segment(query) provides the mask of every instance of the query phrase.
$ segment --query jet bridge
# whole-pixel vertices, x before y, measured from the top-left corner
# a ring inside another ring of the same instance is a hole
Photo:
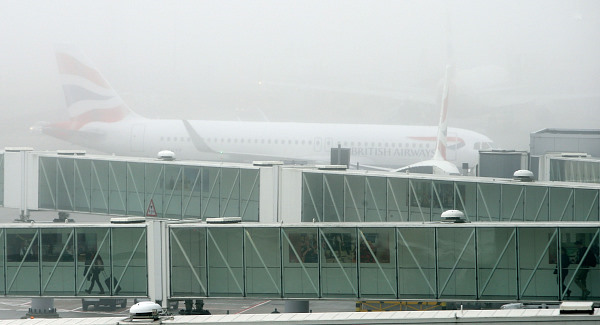
[[[444,301],[497,301],[553,302],[565,300],[600,301],[600,268],[597,255],[600,242],[600,222],[528,223],[375,223],[366,225],[361,223],[269,224],[245,223],[223,225],[150,220],[137,224],[0,224],[0,294],[7,296],[52,297],[148,297],[161,301],[231,297],[241,298],[252,297],[287,299],[344,299]],[[596,264],[587,263],[594,256]],[[93,269],[100,264],[101,270]]]
[[[58,297],[121,296],[148,296],[148,270],[149,260],[147,252],[148,244],[146,224],[126,225],[104,224],[69,224],[39,223],[26,223],[0,224],[0,294],[7,296]]]
[[[0,205],[20,209],[25,221],[29,210],[49,210],[121,216],[139,216],[178,220],[237,217],[244,222],[382,222],[441,221],[441,213],[447,210],[461,210],[468,221],[497,222],[600,221],[600,184],[567,182],[522,182],[510,179],[452,176],[442,176],[351,170],[344,171],[326,170],[304,166],[260,165],[182,161],[85,155],[15,150],[0,155]]]
[[[548,182],[521,182],[513,180],[353,171],[335,171],[275,165],[265,166],[83,155],[14,149],[0,155],[0,203],[5,207],[20,208],[27,223],[0,225],[0,293],[7,296],[74,297],[102,296],[147,297],[161,301],[226,297],[257,297],[291,299],[367,299],[503,301],[599,300],[598,266],[583,265],[581,255],[598,257],[600,217],[599,184]],[[147,218],[141,224],[43,224],[27,219],[27,210],[48,210]],[[462,210],[466,219],[464,224],[442,223],[441,213],[449,209]],[[210,225],[201,221],[212,218],[241,217],[242,224]],[[97,282],[91,287],[90,265],[101,259],[104,265]],[[587,274],[585,286],[580,280],[583,273]]]
[[[498,301],[531,301],[598,300],[600,296],[600,266],[586,264],[584,255],[597,260],[600,228],[600,223],[472,223],[452,224],[433,222],[429,223],[342,223],[264,224],[213,225],[207,224],[168,224],[169,248],[169,296],[180,299],[211,297],[254,297],[320,299],[324,298],[349,299],[368,299]],[[587,284],[582,284],[581,277],[585,272]]]

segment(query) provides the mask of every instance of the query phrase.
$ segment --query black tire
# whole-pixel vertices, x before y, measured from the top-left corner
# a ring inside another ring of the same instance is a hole
[[[114,301],[110,303],[110,306],[111,310],[115,310],[116,308],[116,301]]]
[[[82,305],[82,309],[83,311],[87,311],[88,309],[88,304],[84,303]]]
[[[121,308],[126,308],[127,304],[127,302],[125,299],[122,303],[121,301]]]

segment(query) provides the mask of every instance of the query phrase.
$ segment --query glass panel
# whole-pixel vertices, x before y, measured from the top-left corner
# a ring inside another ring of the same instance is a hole
[[[57,209],[66,210],[73,210],[74,206],[74,160],[71,158],[59,158],[57,168],[58,166],[58,173],[56,197],[57,201]]]
[[[345,185],[344,192],[344,221],[349,222],[362,222],[365,220],[364,216],[365,212],[365,176],[353,176],[349,175],[344,178]]]
[[[422,298],[432,299],[437,297],[435,242],[435,228],[397,228],[398,244],[398,273],[399,295],[400,299],[415,298],[424,299]]]
[[[106,275],[110,270],[110,228],[93,227],[95,228],[77,228],[76,233],[77,263],[76,286],[76,295],[108,295],[110,292],[104,282],[107,277]]]
[[[455,192],[455,209],[462,211],[465,215],[465,218],[469,221],[477,221],[477,183],[459,182],[455,182],[454,186]]]
[[[220,212],[222,217],[240,217],[240,200],[239,202],[240,194],[240,170],[231,168],[222,168],[220,195]]]
[[[573,221],[573,211],[574,193],[573,189],[556,187],[549,187],[550,195],[550,207],[549,212],[551,221]]]
[[[561,284],[561,299],[586,300],[597,300],[600,295],[600,269],[598,265],[598,249],[600,241],[599,228],[563,228],[561,231],[560,258],[556,258],[555,263],[559,263],[555,270],[560,270],[557,280]]]
[[[454,209],[454,184],[450,182],[434,180],[432,203],[432,220],[437,221],[441,221],[441,215],[443,211]]]
[[[74,201],[74,210],[84,212],[90,212],[91,208],[90,196],[91,184],[91,160],[74,159],[75,164],[75,168]]]
[[[525,202],[525,210],[524,221],[548,221],[549,215],[549,209],[548,207],[549,203],[548,199],[549,193],[548,187],[534,186],[524,186],[526,191],[525,193],[526,197]]]
[[[409,221],[431,221],[431,191],[431,181],[427,180],[417,180],[411,179],[409,183],[410,189],[410,212]]]
[[[501,217],[500,221],[524,221],[524,212],[525,186],[519,185],[513,185],[501,184],[502,192],[502,198]]]
[[[127,165],[127,210],[128,215],[139,216],[145,216],[146,208],[144,195],[145,191],[144,184],[145,168],[145,164],[128,162]]]
[[[600,191],[596,190],[580,189],[575,189],[575,203],[574,214],[575,212],[574,220],[581,221],[599,221],[600,219],[599,212],[600,214],[599,201]]]
[[[9,295],[40,295],[39,255],[40,250],[39,243],[39,236],[38,229],[6,229],[6,247],[7,251],[6,260],[6,293]]]
[[[0,154],[0,205],[3,206],[4,204],[4,154]]]
[[[56,168],[56,158],[46,157],[40,157],[39,162],[40,167],[39,176],[39,187],[38,204],[40,208],[47,209],[56,209],[56,198],[55,200],[56,186],[57,175]]]
[[[201,195],[201,167],[192,167],[186,166],[183,170],[183,212],[182,214],[184,218],[195,218],[200,219]]]
[[[206,258],[206,228],[171,228],[170,237],[170,247],[171,269],[170,279],[171,283],[171,292],[173,296],[193,297],[196,296],[206,296],[207,279]]]
[[[559,290],[554,272],[556,265],[558,246],[558,232],[557,228],[521,228],[518,230],[519,264],[519,292],[522,299],[557,299]]]
[[[323,188],[324,194],[323,217],[325,222],[342,222],[344,221],[342,213],[343,213],[344,199],[344,175],[324,174],[324,183]]]
[[[259,221],[259,191],[260,175],[259,170],[247,169],[241,169],[240,191],[241,199],[241,216],[243,221],[246,222],[250,221],[257,222]]]
[[[146,216],[155,217],[163,217],[163,197],[164,179],[163,175],[164,169],[164,165],[147,163],[146,165],[145,178],[145,204]]]
[[[274,297],[281,297],[281,250],[279,228],[246,228],[244,248],[245,252],[245,275],[247,296]]]
[[[479,299],[506,299],[508,300],[517,298],[517,273],[516,242],[516,228],[477,228],[477,255],[478,271]]]
[[[437,233],[438,273],[439,297],[450,298],[470,298],[472,299],[476,297],[475,248],[475,228],[438,228]]]
[[[41,251],[42,287],[42,294],[51,296],[74,295],[75,291],[75,274],[76,266],[74,257],[75,255],[75,228],[58,228],[56,229],[42,229],[41,239],[42,247]]]
[[[182,185],[183,167],[170,165],[165,165],[165,186],[163,202],[164,200],[164,217],[177,219],[181,219],[182,215]]]
[[[383,222],[388,221],[386,217],[387,206],[386,197],[386,178],[380,177],[367,177],[366,179],[365,198],[366,204],[365,211],[366,209],[365,221]]]
[[[6,253],[5,240],[6,229],[0,228],[0,294],[5,294],[5,281],[6,277],[5,270]]]
[[[600,183],[600,162],[592,160],[588,161],[574,160],[550,159],[550,179],[571,182],[594,183]]]
[[[283,264],[284,270],[283,275],[284,297],[319,297],[319,253],[317,228],[282,228],[282,242]]]
[[[360,296],[363,297],[391,298],[395,299],[397,295],[396,268],[395,236],[393,228],[363,228],[359,230],[359,260],[360,282]]]
[[[323,297],[356,297],[358,294],[357,277],[357,254],[356,245],[357,241],[355,228],[320,228],[321,242],[321,291]]]
[[[220,178],[221,168],[207,167],[202,167],[202,201],[201,205],[202,209],[202,219],[204,220],[207,218],[216,217],[220,217],[219,203],[220,183]]]
[[[409,194],[408,190],[408,186],[409,182],[408,179],[402,178],[387,178],[387,191],[388,213],[388,221],[395,222],[408,221],[409,212],[408,203]]]
[[[323,174],[302,172],[303,181],[302,191],[302,216],[301,220],[304,222],[318,221],[319,222],[323,221],[322,215],[323,211]]]
[[[550,159],[550,181],[565,181],[565,175],[563,175],[563,172],[565,168],[565,160]]]
[[[108,183],[109,175],[108,171],[109,165],[108,161],[96,161],[94,160],[90,163],[92,164],[91,185],[91,208],[92,212],[103,213],[108,213],[108,202],[109,188]]]
[[[121,162],[111,161],[109,164],[109,209],[111,214],[126,215],[126,194],[127,179],[126,162]]]
[[[148,277],[146,246],[146,228],[121,228],[120,227],[112,229],[112,271],[107,267],[103,282],[113,295],[134,295],[147,296]]]
[[[243,237],[242,228],[208,228],[208,246],[209,284],[208,288],[210,296],[244,296],[243,265],[242,249],[243,245]]]
[[[500,185],[496,184],[478,183],[477,186],[478,190],[477,195],[477,221],[500,221],[500,210],[501,194]]]

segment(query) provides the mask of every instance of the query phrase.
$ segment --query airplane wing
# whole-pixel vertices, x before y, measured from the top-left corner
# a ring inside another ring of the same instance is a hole
[[[291,162],[288,158],[280,156],[264,155],[254,153],[238,152],[229,152],[221,154],[225,157],[232,159],[230,160],[251,162],[255,160],[274,160],[287,162]],[[192,143],[197,150],[201,152],[209,152],[216,153],[216,151],[209,147],[204,140],[196,131],[189,121],[185,120],[181,120],[187,132],[190,137]],[[304,161],[293,161],[296,163],[317,162],[319,161],[311,159],[311,157],[307,157]]]
[[[201,152],[214,152],[214,150],[209,147],[203,139],[195,130],[191,124],[186,120],[182,120],[183,123],[185,128],[189,135],[192,142],[192,143],[197,150]]]
[[[309,157],[305,159],[299,160],[301,159],[292,160],[288,157],[277,156],[260,154],[253,153],[239,152],[227,152],[222,154],[225,160],[236,161],[251,163],[255,161],[281,161],[285,164],[300,165],[317,164],[321,163],[328,164],[328,162],[323,162],[317,159]]]

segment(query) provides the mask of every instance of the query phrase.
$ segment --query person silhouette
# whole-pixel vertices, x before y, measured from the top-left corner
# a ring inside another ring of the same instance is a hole
[[[99,279],[99,274],[104,270],[104,266],[103,261],[100,255],[98,255],[93,263],[92,262],[94,254],[89,252],[86,256],[86,268],[91,267],[91,270],[83,270],[89,272],[87,278],[87,279],[91,281],[90,286],[85,292],[90,294],[96,283],[100,290],[99,294],[104,294],[104,289]],[[89,264],[87,263],[89,259]]]
[[[581,241],[576,241],[577,251],[577,261],[580,265],[577,273],[574,277],[574,281],[581,290],[581,299],[585,299],[589,296],[590,292],[587,287],[587,278],[590,267],[595,267],[597,262],[592,250],[588,250]]]

